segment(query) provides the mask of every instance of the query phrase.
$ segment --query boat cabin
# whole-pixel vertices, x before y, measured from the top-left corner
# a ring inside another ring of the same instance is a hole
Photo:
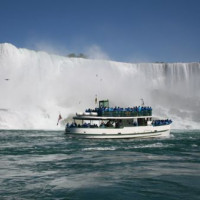
[[[99,102],[99,108],[109,108],[109,100],[102,100],[100,101]]]

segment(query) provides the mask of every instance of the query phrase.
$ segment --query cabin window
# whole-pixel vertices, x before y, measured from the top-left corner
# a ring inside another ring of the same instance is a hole
[[[138,126],[147,126],[147,120],[144,119],[146,118],[138,118]]]

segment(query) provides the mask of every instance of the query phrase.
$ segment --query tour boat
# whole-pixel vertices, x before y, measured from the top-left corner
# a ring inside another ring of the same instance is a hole
[[[103,100],[99,102],[99,107],[94,109],[88,109],[84,111],[86,112],[80,113],[76,113],[76,116],[73,117],[73,121],[71,124],[67,123],[65,130],[66,134],[70,134],[71,136],[75,136],[87,138],[98,138],[96,139],[105,138],[114,138],[118,139],[127,138],[145,138],[164,137],[168,137],[170,134],[170,126],[172,121],[168,119],[163,119],[152,116],[152,108],[148,106],[140,105],[142,106],[129,107],[125,108],[117,107],[109,107],[109,100]]]

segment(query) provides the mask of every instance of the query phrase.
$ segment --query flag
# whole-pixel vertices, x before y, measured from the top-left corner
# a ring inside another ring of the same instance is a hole
[[[61,114],[59,114],[57,125],[59,124],[59,122],[62,118]]]

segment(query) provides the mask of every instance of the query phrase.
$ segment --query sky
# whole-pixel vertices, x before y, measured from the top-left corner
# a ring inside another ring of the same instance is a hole
[[[42,50],[62,55],[66,55],[70,53],[83,53],[92,58],[101,58],[124,62],[200,62],[200,0],[0,0],[0,43],[10,43],[18,47],[36,50]]]

